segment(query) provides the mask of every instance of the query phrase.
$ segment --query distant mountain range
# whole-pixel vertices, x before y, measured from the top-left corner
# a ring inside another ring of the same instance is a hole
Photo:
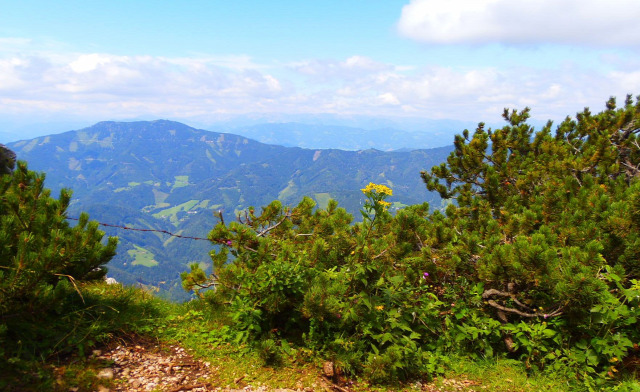
[[[18,155],[18,159],[27,161],[31,170],[46,171],[46,185],[56,194],[63,187],[73,189],[74,195],[69,211],[69,217],[77,216],[80,211],[87,211],[93,219],[110,224],[145,229],[164,230],[186,236],[206,237],[216,221],[211,211],[222,211],[226,219],[234,219],[235,215],[250,206],[261,207],[277,198],[286,204],[297,204],[303,196],[310,196],[323,208],[332,197],[357,218],[364,199],[360,189],[370,182],[383,183],[394,189],[393,208],[428,201],[437,207],[441,204],[437,196],[427,191],[419,176],[420,172],[444,161],[453,147],[401,152],[384,152],[376,150],[346,151],[331,149],[307,149],[264,144],[242,136],[195,129],[181,123],[160,120],[148,122],[102,122],[88,128],[7,144]],[[120,237],[118,255],[109,263],[110,275],[125,283],[138,283],[159,289],[161,294],[176,299],[184,299],[178,276],[192,262],[210,264],[208,253],[213,246],[207,241],[181,239],[156,232],[143,232],[103,227],[108,234]],[[298,125],[291,127],[291,132],[299,132]],[[343,138],[349,138],[346,130],[342,129]]]
[[[407,117],[387,118],[359,115],[313,114],[254,114],[220,116],[206,119],[189,119],[190,123],[196,122],[200,128],[216,132],[238,134],[265,143],[306,148],[334,148],[346,150],[357,150],[373,148],[385,151],[404,149],[416,149],[431,148],[450,145],[455,133],[459,133],[464,129],[475,129],[477,122],[446,119],[431,119]],[[0,115],[0,143],[6,143],[18,140],[37,137],[85,127],[89,122],[80,119],[40,118],[26,123],[15,118]],[[125,121],[147,121],[146,117]]]
[[[355,150],[376,149],[384,151],[416,149],[423,149],[438,146],[450,145],[453,139],[451,132],[412,132],[399,130],[391,128],[371,129],[333,125],[294,123],[265,123],[256,125],[225,129],[230,133],[241,135],[265,143],[293,147],[328,149]]]

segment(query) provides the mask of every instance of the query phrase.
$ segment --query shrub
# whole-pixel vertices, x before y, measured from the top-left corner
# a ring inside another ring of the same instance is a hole
[[[609,364],[633,356],[638,344],[637,281],[640,276],[640,146],[636,135],[640,130],[640,100],[627,99],[619,110],[612,98],[605,111],[594,116],[587,110],[561,123],[553,136],[550,123],[537,133],[527,122],[530,109],[503,113],[509,125],[493,131],[480,124],[472,136],[467,130],[455,137],[455,149],[445,163],[421,174],[428,188],[450,201],[445,211],[430,211],[427,204],[407,207],[393,216],[387,210],[392,190],[383,184],[369,184],[364,190],[363,222],[352,224],[352,218],[332,200],[326,209],[315,209],[315,203],[307,197],[292,209],[274,201],[257,215],[252,207],[237,222],[217,224],[208,237],[222,248],[212,253],[214,272],[209,278],[196,265],[183,278],[187,289],[214,286],[210,302],[226,307],[233,319],[236,341],[249,342],[280,338],[304,344],[331,358],[344,370],[362,369],[372,381],[390,381],[439,372],[438,356],[449,349],[489,357],[499,354],[522,359],[529,369],[559,363],[588,372],[615,373]]]
[[[45,357],[63,344],[59,339],[55,342],[48,338],[55,335],[53,331],[72,316],[68,313],[78,309],[68,306],[84,300],[81,290],[82,282],[102,280],[106,272],[104,266],[115,253],[118,238],[110,237],[105,246],[101,243],[104,233],[98,230],[97,222],[89,222],[87,214],[82,214],[77,225],[71,228],[67,222],[65,212],[70,200],[70,192],[64,189],[57,200],[51,197],[49,190],[44,188],[44,175],[29,171],[25,163],[19,162],[14,173],[0,176],[0,343],[2,358],[22,358]]]

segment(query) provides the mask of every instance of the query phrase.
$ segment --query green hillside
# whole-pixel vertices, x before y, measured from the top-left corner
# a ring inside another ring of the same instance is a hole
[[[428,201],[440,205],[439,197],[426,190],[419,173],[443,161],[452,148],[404,152],[313,150],[263,144],[241,136],[198,130],[177,122],[160,120],[149,122],[102,122],[85,129],[16,142],[7,145],[18,154],[18,159],[28,161],[30,169],[47,173],[46,184],[56,195],[62,187],[73,189],[73,197],[69,210],[70,218],[84,210],[101,222],[134,228],[166,231],[192,237],[204,237],[216,223],[212,211],[220,211],[228,222],[236,219],[236,215],[251,206],[259,208],[277,198],[286,204],[297,204],[304,195],[311,195],[320,207],[326,207],[330,199],[335,199],[358,220],[362,201],[360,189],[370,182],[385,184],[394,188],[394,208]],[[186,299],[177,277],[192,262],[210,262],[208,255],[213,246],[207,241],[174,239],[166,234],[102,227],[110,235],[117,235],[120,239],[118,253],[109,264],[109,275],[124,283],[150,285],[160,287],[160,293],[175,299]],[[149,263],[138,249],[145,249],[156,263]]]

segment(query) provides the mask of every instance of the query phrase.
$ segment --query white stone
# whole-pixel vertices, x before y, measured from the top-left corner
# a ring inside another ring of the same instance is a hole
[[[103,368],[105,369],[101,369],[97,375],[97,378],[106,379],[113,379],[114,375],[113,370],[110,368]]]

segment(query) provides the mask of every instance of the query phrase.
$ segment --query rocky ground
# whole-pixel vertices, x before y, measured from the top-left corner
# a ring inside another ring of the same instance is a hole
[[[123,342],[93,352],[93,358],[105,366],[98,373],[98,378],[103,379],[104,386],[98,388],[98,392],[130,391],[135,392],[169,392],[188,391],[192,392],[227,391],[250,392],[254,391],[299,392],[325,391],[340,392],[353,391],[352,387],[336,385],[328,376],[327,363],[324,370],[319,370],[317,381],[312,385],[295,389],[274,389],[263,386],[248,385],[242,377],[235,380],[233,385],[220,386],[217,380],[218,368],[207,362],[196,359],[180,346],[149,341],[136,341],[134,342]],[[443,391],[473,391],[476,383],[469,381],[443,380],[440,385],[416,383],[411,389],[430,392]],[[69,392],[77,392],[72,387]]]
[[[99,371],[98,378],[113,379],[112,388],[103,388],[103,391],[182,391],[202,392],[215,390],[209,381],[212,374],[209,364],[196,360],[181,347],[173,345],[162,347],[150,347],[146,345],[119,345],[102,352],[98,350],[93,354],[99,359],[112,365]]]
[[[208,362],[197,360],[178,345],[168,345],[137,341],[138,342],[111,346],[102,350],[94,350],[93,358],[109,366],[99,370],[98,377],[105,380],[104,384],[110,387],[102,386],[98,392],[130,391],[135,392],[159,391],[168,392],[188,391],[195,392],[220,391],[236,391],[240,392],[261,391],[295,391],[287,389],[270,389],[264,386],[257,386],[247,385],[242,378],[235,379],[233,386],[217,386],[216,377],[219,369]],[[319,376],[317,384],[312,387],[300,388],[297,392],[310,392],[316,390],[336,390],[332,387],[342,389]]]

